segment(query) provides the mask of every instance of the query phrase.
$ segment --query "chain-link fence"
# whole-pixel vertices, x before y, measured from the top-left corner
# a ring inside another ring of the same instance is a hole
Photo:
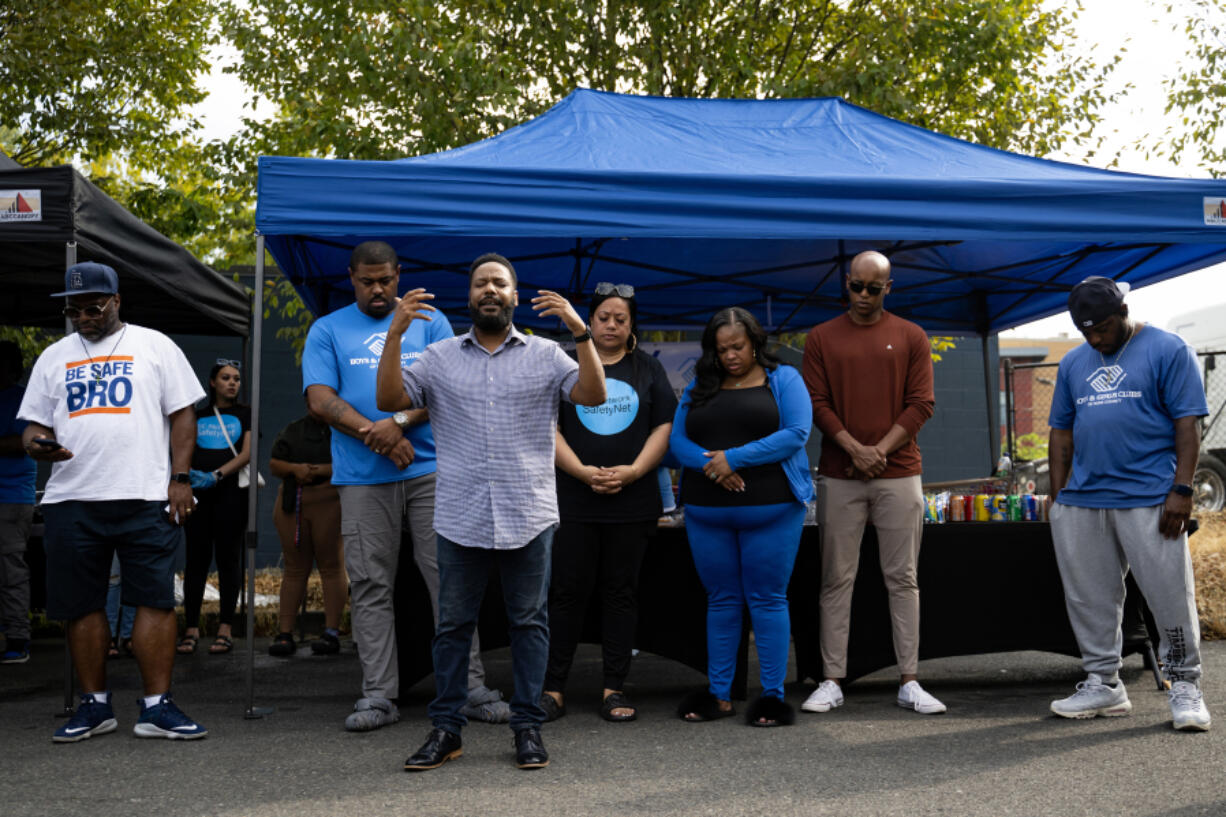
[[[1049,428],[1047,422],[1059,363],[1014,363],[1006,358],[1002,368],[1003,407],[1001,432],[1002,448],[1019,468],[1027,468],[1045,473]],[[1201,510],[1222,510],[1226,505],[1226,351],[1198,352],[1210,412],[1202,424],[1202,446],[1194,484],[1196,507]]]

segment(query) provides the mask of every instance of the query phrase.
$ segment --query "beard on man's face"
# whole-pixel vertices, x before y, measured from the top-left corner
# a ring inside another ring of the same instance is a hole
[[[515,307],[509,304],[502,307],[498,312],[482,312],[481,304],[475,305],[470,302],[469,307],[473,323],[482,332],[498,332],[510,325]],[[485,303],[490,302],[486,299]]]

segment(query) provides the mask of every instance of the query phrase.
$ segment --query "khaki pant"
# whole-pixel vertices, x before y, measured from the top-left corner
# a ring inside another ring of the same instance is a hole
[[[847,674],[847,649],[853,588],[858,568],[861,542],[865,525],[870,520],[876,529],[882,571],[888,594],[896,659],[901,675],[916,674],[919,646],[919,594],[916,569],[922,532],[924,500],[919,476],[865,481],[824,477],[819,479],[818,508],[820,526],[822,567],[820,605],[821,650],[825,677],[842,680]]]

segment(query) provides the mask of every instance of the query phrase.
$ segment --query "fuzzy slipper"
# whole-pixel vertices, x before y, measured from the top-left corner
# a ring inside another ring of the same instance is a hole
[[[764,727],[785,726],[794,724],[795,718],[795,712],[792,706],[779,698],[764,695],[760,697],[749,706],[746,715],[746,721],[750,726]]]
[[[718,699],[706,689],[691,692],[686,695],[679,704],[676,711],[678,717],[687,722],[704,722],[729,717],[735,715],[735,708],[724,710],[720,709]],[[688,717],[692,713],[695,717]]]

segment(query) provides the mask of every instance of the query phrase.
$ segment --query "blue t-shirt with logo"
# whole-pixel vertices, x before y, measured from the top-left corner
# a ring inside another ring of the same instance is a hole
[[[378,364],[392,316],[372,317],[360,311],[355,303],[317,319],[310,330],[303,353],[303,388],[317,384],[331,387],[360,414],[373,421],[391,416],[377,409],[375,399]],[[398,469],[388,457],[375,454],[358,439],[338,431],[332,434],[333,484],[342,485],[380,484],[412,478],[435,472],[434,440],[428,423],[411,426],[405,433],[415,451],[414,461],[404,470]],[[428,344],[453,336],[452,327],[442,312],[432,312],[430,321],[413,320],[402,338],[402,366],[408,366]]]
[[[0,457],[0,504],[34,504],[35,498],[36,462],[28,456],[14,457]],[[19,435],[23,433],[28,423],[16,417],[24,392],[24,386],[14,385],[0,392],[0,436]]]
[[[1147,325],[1138,329],[1125,350],[1104,357],[1086,343],[1075,348],[1061,360],[1048,423],[1053,428],[1072,430],[1074,449],[1071,473],[1066,487],[1058,494],[1058,502],[1072,506],[1092,508],[1148,507],[1162,504],[1172,488],[1176,465],[1174,419],[1208,415],[1207,403],[1194,350],[1178,335]]]

